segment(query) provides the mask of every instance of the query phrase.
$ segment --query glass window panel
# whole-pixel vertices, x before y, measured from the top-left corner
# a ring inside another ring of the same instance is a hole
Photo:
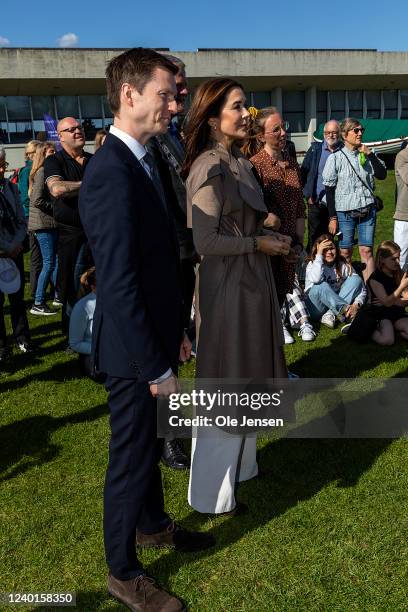
[[[333,113],[340,113],[344,118],[345,110],[345,91],[331,91],[329,95],[330,95],[330,99],[331,115],[333,118]]]
[[[316,116],[317,124],[317,129],[321,123],[322,124],[326,123],[327,119],[327,113],[326,111],[324,112],[317,112],[317,118]]]
[[[363,113],[363,96],[362,91],[348,91],[349,112],[349,116],[358,118],[362,117]]]
[[[26,122],[31,121],[30,105],[28,96],[7,96],[6,101],[7,107],[9,120],[12,121]]]
[[[379,119],[381,116],[381,96],[380,91],[375,90],[371,91],[366,91],[367,116],[367,118]]]
[[[31,122],[9,122],[9,127],[10,143],[25,143],[32,139],[32,133]]]
[[[79,118],[78,101],[77,96],[57,96],[56,99],[58,118],[60,120],[66,117],[70,117]]]
[[[109,118],[113,117],[113,115],[108,103],[107,98],[106,96],[103,96],[103,102],[105,118]]]
[[[398,94],[396,90],[383,90],[384,112],[384,118],[397,118],[398,112]]]
[[[6,98],[2,96],[0,96],[0,121],[4,121],[7,119],[6,110]]]
[[[33,115],[34,120],[43,120],[44,113],[53,116],[55,112],[54,107],[54,102],[52,96],[32,96],[31,100]]]
[[[101,117],[102,112],[101,101],[100,96],[93,96],[88,95],[84,96],[79,96],[80,100],[81,114],[83,119],[87,118],[96,117]]]
[[[256,108],[260,109],[268,107],[271,105],[271,93],[268,91],[256,91],[258,92],[253,92],[253,104]],[[251,98],[247,98],[248,101]]]
[[[292,133],[301,132],[305,132],[305,113],[297,112],[284,112],[284,120],[289,121],[289,131]]]
[[[320,112],[327,112],[327,91],[317,91],[317,111]]]
[[[286,113],[293,112],[304,113],[305,109],[305,95],[304,91],[290,91],[284,90],[282,96],[283,108],[283,112],[286,119]]]
[[[401,106],[402,110],[401,111],[401,119],[407,119],[408,117],[408,90],[400,90]]]

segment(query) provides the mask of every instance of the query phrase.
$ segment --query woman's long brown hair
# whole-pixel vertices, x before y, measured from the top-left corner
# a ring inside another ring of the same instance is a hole
[[[377,270],[382,270],[382,260],[392,256],[397,252],[400,252],[401,250],[400,246],[392,240],[386,240],[381,242],[377,248],[375,259],[375,265]],[[399,269],[394,271],[392,275],[395,283],[400,284],[403,272]]]
[[[219,117],[223,105],[227,95],[231,89],[238,88],[243,89],[242,85],[233,79],[227,78],[215,78],[204,82],[198,88],[195,93],[192,104],[187,116],[187,129],[185,135],[185,141],[186,157],[181,172],[182,179],[186,179],[188,175],[193,162],[208,145],[210,138],[210,127],[207,121],[212,117]]]

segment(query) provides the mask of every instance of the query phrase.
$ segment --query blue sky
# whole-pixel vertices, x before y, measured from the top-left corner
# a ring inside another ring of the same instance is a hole
[[[72,0],[62,3],[45,0],[38,2],[24,0],[17,3],[14,9],[3,13],[0,22],[0,46],[25,47],[55,47],[60,46],[99,47],[123,47],[138,46],[167,47],[173,50],[195,50],[199,47],[238,48],[375,48],[379,50],[408,50],[408,0],[372,0],[368,1],[292,0],[223,1],[207,0],[202,1],[122,0],[116,2],[109,0]],[[65,34],[69,36],[58,42]]]

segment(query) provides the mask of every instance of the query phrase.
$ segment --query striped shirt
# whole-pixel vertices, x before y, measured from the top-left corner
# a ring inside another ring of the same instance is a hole
[[[374,170],[368,157],[363,167],[359,161],[359,152],[345,147],[329,156],[323,171],[323,184],[327,187],[335,187],[335,206],[337,211],[347,211],[364,208],[372,204],[374,199],[368,188],[363,185],[352,169],[349,162],[350,161],[354,169],[364,182],[373,190],[375,189],[374,174]],[[379,160],[383,165],[383,161]]]

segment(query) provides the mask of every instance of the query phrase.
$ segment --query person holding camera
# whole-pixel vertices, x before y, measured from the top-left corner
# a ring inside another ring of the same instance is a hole
[[[364,276],[365,280],[371,275],[375,267],[373,255],[373,247],[376,222],[376,200],[374,194],[375,185],[374,178],[381,180],[385,179],[387,174],[385,164],[362,142],[364,130],[359,120],[354,118],[345,118],[340,125],[340,131],[345,146],[329,156],[323,171],[323,183],[325,187],[327,203],[329,214],[329,233],[333,235],[340,231],[340,252],[347,262],[351,263],[355,234],[357,230],[360,257],[365,266]]]

